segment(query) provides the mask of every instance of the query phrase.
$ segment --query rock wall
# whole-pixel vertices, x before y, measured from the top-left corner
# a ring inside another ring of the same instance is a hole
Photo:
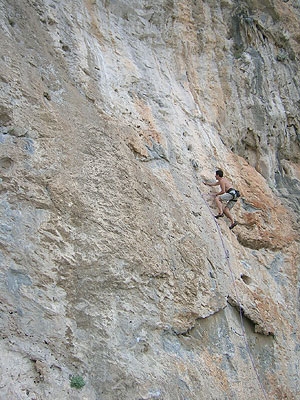
[[[60,1],[50,0],[1,0],[0,117],[0,158],[1,362],[1,399],[175,400],[240,399],[297,399],[300,394],[299,369],[299,207],[300,180],[299,121],[300,93],[299,85],[300,1],[260,0],[235,1],[109,0]],[[243,195],[232,210],[239,225],[231,232],[226,218],[216,221],[212,192],[202,181],[213,179],[216,168],[221,168]],[[74,387],[74,377],[84,378],[83,388]]]

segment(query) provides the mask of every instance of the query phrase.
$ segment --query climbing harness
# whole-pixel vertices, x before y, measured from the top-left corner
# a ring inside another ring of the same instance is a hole
[[[237,190],[233,188],[229,188],[231,189],[228,189],[226,193],[228,193],[232,196],[232,200],[230,201],[237,201],[237,200],[240,196],[240,192]]]
[[[254,371],[260,386],[265,399],[268,400],[268,396],[259,376],[252,354],[249,345],[246,335],[243,319],[243,309],[240,301],[238,295],[235,281],[233,272],[231,267],[229,251],[226,248],[223,237],[220,227],[211,210],[209,205],[205,199],[199,188],[197,184],[197,189],[201,197],[208,209],[211,215],[213,216],[222,245],[224,252],[228,268],[230,272],[231,279],[233,284],[237,304],[238,304],[242,334],[247,351]],[[198,178],[194,171],[195,178],[198,182]],[[230,189],[228,190],[236,191],[235,189]],[[236,197],[239,197],[239,191]]]

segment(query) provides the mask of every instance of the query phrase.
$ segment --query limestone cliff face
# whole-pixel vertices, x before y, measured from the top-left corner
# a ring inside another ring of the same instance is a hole
[[[298,1],[262,0],[258,1],[118,0],[1,0],[0,117],[0,190],[1,222],[0,226],[1,294],[1,399],[175,400],[238,399],[295,399],[300,397],[299,366],[299,195],[300,191],[299,108],[300,5]],[[216,192],[203,184],[203,180],[213,179],[216,168],[221,168],[243,195],[232,210],[239,226],[230,232],[228,219],[214,220],[215,208],[211,194]],[[70,386],[72,376],[81,376],[86,384],[81,390]]]

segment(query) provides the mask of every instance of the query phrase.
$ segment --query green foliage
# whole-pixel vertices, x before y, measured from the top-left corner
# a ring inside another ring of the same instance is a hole
[[[85,387],[85,382],[83,378],[80,376],[72,376],[70,379],[70,386],[75,388],[77,389],[81,389],[84,385]]]
[[[276,60],[280,62],[282,62],[286,60],[287,56],[286,54],[280,53],[282,54],[278,54],[276,57]]]

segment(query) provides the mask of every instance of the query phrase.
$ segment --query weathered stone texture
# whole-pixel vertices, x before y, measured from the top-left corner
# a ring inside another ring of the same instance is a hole
[[[300,397],[299,364],[299,197],[300,190],[299,109],[300,6],[298,1],[230,1],[169,1],[86,0],[82,1],[0,0],[0,95],[0,250],[1,358],[0,399],[172,400],[243,399],[296,399]],[[215,221],[213,197],[202,181],[212,179],[216,168],[222,168],[242,194],[233,211],[239,225],[230,232],[226,218]],[[86,384],[81,390],[70,386],[71,376],[82,376]]]

